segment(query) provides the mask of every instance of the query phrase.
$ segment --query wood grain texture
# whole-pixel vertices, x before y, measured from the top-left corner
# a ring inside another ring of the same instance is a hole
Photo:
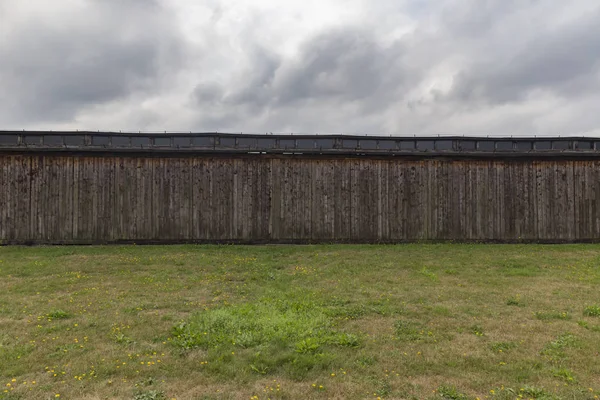
[[[36,155],[0,155],[0,243],[65,243],[156,242],[394,242],[426,240],[487,241],[600,241],[600,162],[585,160],[520,160],[385,159],[367,158],[237,157],[118,157]]]

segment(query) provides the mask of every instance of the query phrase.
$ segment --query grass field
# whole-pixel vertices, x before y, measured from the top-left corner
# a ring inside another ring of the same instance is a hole
[[[597,399],[600,392],[600,245],[441,245],[356,246],[352,245],[294,246],[169,246],[0,248],[0,399],[327,399]]]

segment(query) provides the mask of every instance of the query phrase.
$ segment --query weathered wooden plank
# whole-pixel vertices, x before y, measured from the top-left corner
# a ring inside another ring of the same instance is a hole
[[[544,225],[545,217],[544,208],[545,204],[544,200],[544,192],[546,189],[543,178],[543,171],[542,167],[541,162],[537,161],[533,163],[533,169],[535,173],[534,180],[534,201],[536,205],[535,214],[535,236],[540,239],[545,238],[544,231],[545,227]]]
[[[422,168],[417,169],[418,173],[417,178],[421,187],[417,188],[416,192],[419,196],[418,202],[418,206],[422,211],[422,216],[423,230],[422,239],[429,238],[436,240],[440,239],[444,234],[442,226],[437,219],[438,215],[444,207],[442,201],[452,201],[443,196],[440,191],[445,191],[444,184],[448,182],[444,176],[445,171],[438,167],[436,160],[425,160],[421,166]]]
[[[597,183],[593,182],[592,178],[593,174],[592,168],[595,166],[593,162],[589,161],[582,165],[583,171],[583,181],[582,185],[584,188],[582,192],[585,193],[584,198],[584,212],[581,217],[586,218],[585,224],[587,229],[585,230],[587,238],[591,238],[595,236],[597,232],[595,229],[593,211],[595,199],[595,190],[597,186]]]
[[[311,232],[311,238],[317,240],[330,240],[335,238],[335,206],[334,202],[335,190],[335,167],[332,160],[320,160],[312,164],[312,204],[311,213],[312,217]]]
[[[565,216],[566,218],[566,232],[565,239],[572,240],[576,237],[576,227],[575,208],[576,196],[574,191],[575,187],[574,176],[574,167],[572,161],[569,161],[564,164],[566,178],[566,204],[567,212]]]
[[[408,199],[407,195],[408,191],[407,177],[409,172],[407,163],[403,162],[399,162],[394,164],[392,168],[392,175],[390,185],[390,192],[392,208],[393,222],[391,235],[392,235],[393,240],[403,241],[408,239],[407,214],[409,210]]]
[[[482,238],[485,236],[485,227],[488,222],[486,217],[484,217],[486,212],[487,202],[483,201],[487,196],[487,189],[488,191],[487,183],[483,181],[483,179],[486,169],[486,161],[478,161],[474,166],[474,202],[476,205],[476,210],[474,216],[473,216],[474,232],[475,237]]]
[[[50,192],[48,202],[50,211],[48,217],[48,225],[49,239],[53,242],[58,241],[60,234],[60,204],[61,190],[60,183],[61,179],[60,174],[60,158],[57,157],[52,159],[48,164],[49,168],[49,172],[47,184],[48,184]]]
[[[121,239],[122,225],[122,219],[119,212],[122,206],[122,202],[120,188],[120,168],[121,158],[111,158],[113,157],[101,158],[94,157],[89,159],[90,165],[90,203],[92,208],[90,216],[86,222],[93,241],[103,243],[107,237],[117,240]],[[104,217],[108,214],[108,210],[114,210],[109,219],[110,223]],[[109,177],[116,181],[109,184]]]
[[[9,204],[8,199],[10,187],[9,186],[10,181],[8,179],[6,170],[8,165],[7,157],[3,155],[0,155],[0,244],[1,244],[8,240],[10,236],[8,235],[7,230],[8,225],[9,227],[9,222],[7,218],[7,214],[9,209]]]
[[[282,220],[281,215],[282,209],[281,205],[282,177],[282,169],[280,160],[274,158],[269,160],[269,185],[270,191],[269,196],[270,206],[269,213],[268,230],[269,238],[272,240],[279,240],[282,238],[281,231],[281,222]]]
[[[548,178],[549,172],[548,163],[541,161],[538,164],[538,194],[537,192],[539,202],[538,207],[540,212],[538,214],[538,234],[541,239],[548,239],[553,233],[553,222],[551,216],[551,204],[550,200],[552,197],[552,189]]]
[[[494,170],[495,170],[496,194],[495,198],[498,203],[496,208],[497,212],[496,230],[494,233],[494,240],[503,240],[508,239],[505,237],[506,227],[506,217],[505,213],[507,205],[505,204],[506,198],[504,191],[505,185],[505,163],[503,161],[496,164]]]
[[[291,190],[293,186],[291,181],[292,177],[290,165],[290,160],[286,159],[278,160],[280,180],[279,206],[280,210],[278,214],[279,216],[279,231],[278,235],[280,239],[289,241],[289,240],[293,239],[294,225],[293,219],[288,218],[288,214],[294,214],[292,199],[293,192],[292,194]],[[278,196],[275,193],[274,196]]]
[[[39,162],[42,157],[30,156],[30,186],[29,213],[29,231],[30,239],[34,241],[41,240],[39,234],[40,230],[38,224],[39,224],[38,215],[40,215],[39,204],[41,203],[40,194],[40,171]]]
[[[519,162],[510,162],[506,164],[504,187],[506,224],[506,228],[504,234],[504,238],[511,240],[517,240],[520,236],[525,215],[522,205],[522,201],[524,194],[524,184],[523,165]]]
[[[324,166],[324,173],[323,190],[325,194],[324,205],[324,220],[323,218],[325,236],[328,240],[332,240],[336,238],[335,233],[335,219],[336,215],[335,210],[335,204],[336,200],[335,193],[335,183],[337,179],[336,175],[335,160],[327,160]]]
[[[361,236],[360,241],[377,241],[377,202],[378,186],[379,180],[377,174],[377,170],[373,164],[360,159],[359,166],[359,178],[358,182],[359,188],[359,231]]]
[[[558,236],[557,219],[555,214],[557,210],[557,206],[555,203],[556,197],[556,181],[555,166],[553,161],[545,161],[543,164],[543,174],[544,184],[546,188],[545,192],[543,193],[544,197],[544,216],[545,220],[544,222],[545,230],[544,229],[545,239],[550,239],[555,236]]]
[[[161,238],[170,239],[170,235],[167,216],[168,218],[169,197],[168,182],[165,178],[166,167],[166,160],[161,158],[154,159],[154,191],[155,195],[153,199],[153,207],[155,215],[156,225],[154,236],[156,240],[160,240]]]
[[[151,158],[149,162],[151,170],[152,184],[152,196],[151,205],[152,209],[151,218],[151,223],[152,229],[151,236],[153,240],[158,240],[160,237],[161,211],[161,188],[160,159],[156,158]]]
[[[427,163],[428,167],[429,192],[427,202],[429,206],[431,217],[430,216],[429,231],[432,239],[444,239],[451,236],[451,232],[455,223],[451,217],[457,213],[449,214],[449,210],[455,206],[455,194],[452,187],[452,179],[449,175],[453,170],[450,164],[442,163],[433,160]]]
[[[524,173],[523,164],[519,162],[509,162],[506,166],[504,186],[504,195],[506,222],[504,234],[504,238],[510,240],[517,240],[521,235],[526,216],[525,210],[523,206],[523,198],[525,194]]]
[[[182,173],[182,166],[181,168],[182,160],[180,159],[169,159],[171,170],[167,178],[169,181],[169,220],[171,227],[171,238],[174,240],[181,240],[182,222],[181,216],[184,207],[182,199],[180,182]]]
[[[185,227],[184,217],[187,205],[184,197],[182,184],[186,174],[185,159],[170,159],[172,166],[171,173],[169,177],[170,187],[170,217],[173,228],[172,229],[173,240],[180,240],[184,239],[184,233]]]
[[[213,185],[215,187],[213,165],[212,160],[209,159],[201,161],[199,172],[203,175],[196,181],[203,186],[199,191],[199,196],[202,202],[196,206],[197,209],[200,214],[200,237],[205,240],[211,240],[213,237],[213,223],[212,221],[214,213],[213,208]]]
[[[458,195],[455,190],[455,174],[458,172],[456,163],[446,163],[435,160],[430,160],[427,164],[429,180],[431,180],[428,186],[428,196],[424,204],[430,221],[427,236],[437,240],[444,240],[452,237],[459,226],[458,217],[459,219],[458,206]]]
[[[256,188],[257,191],[261,200],[261,205],[262,215],[260,221],[260,229],[259,234],[262,240],[270,240],[270,225],[269,220],[271,213],[271,207],[272,203],[271,201],[273,184],[271,170],[272,166],[270,162],[261,162],[261,179],[260,186]]]
[[[191,224],[192,222],[191,236],[193,240],[200,240],[203,235],[203,229],[201,207],[203,205],[202,194],[204,187],[203,183],[204,177],[201,160],[197,158],[191,158],[191,180],[190,184],[191,188]]]
[[[251,159],[244,163],[246,166],[246,178],[244,182],[244,190],[245,196],[242,200],[245,204],[246,214],[242,220],[243,222],[245,235],[243,240],[252,240],[256,224],[256,219],[260,217],[259,210],[253,188],[255,188],[258,183],[258,179],[257,166],[255,160]],[[251,215],[256,217],[249,218]]]
[[[459,172],[457,178],[457,192],[459,207],[459,213],[460,217],[458,222],[459,226],[458,231],[461,238],[468,238],[469,234],[468,235],[469,227],[468,229],[469,217],[469,210],[467,207],[467,184],[466,180],[468,173],[468,163],[462,162],[461,160],[459,167]]]
[[[77,235],[78,231],[79,217],[79,184],[81,180],[80,167],[81,169],[80,157],[73,157],[73,180],[71,183],[71,187],[72,195],[71,193],[73,203],[72,208],[73,215],[72,216],[72,224],[71,228],[72,240],[76,243],[79,239]]]
[[[466,210],[464,216],[465,214],[465,236],[467,240],[471,240],[475,239],[474,227],[474,223],[473,218],[476,212],[476,208],[477,206],[474,202],[474,196],[475,192],[473,183],[474,179],[474,171],[472,163],[465,163],[465,174],[464,179],[465,183],[465,206]]]
[[[87,203],[82,203],[81,207],[87,211],[84,216],[85,229],[86,235],[89,239],[89,240],[98,241],[96,234],[95,224],[98,219],[98,193],[97,172],[96,158],[88,157],[86,166],[88,177],[88,188],[84,191],[88,199]],[[110,202],[115,201],[112,195]],[[111,226],[115,226],[117,224],[111,224]]]
[[[172,159],[163,159],[161,162],[161,192],[163,196],[161,200],[162,204],[161,210],[162,228],[161,237],[164,237],[169,240],[173,240],[177,237],[175,232],[177,227],[173,214],[174,203],[173,192],[173,173],[174,167]]]
[[[351,236],[351,204],[350,171],[344,160],[334,160],[332,163],[332,169],[333,181],[331,182],[332,188],[331,192],[333,197],[331,204],[332,206],[331,212],[333,221],[333,236],[336,240],[345,241],[349,240]]]
[[[390,227],[391,231],[390,236],[392,240],[397,241],[407,240],[407,218],[408,206],[406,193],[407,193],[406,175],[407,173],[407,163],[401,162],[397,163],[393,163],[391,167],[392,173],[390,177],[389,190],[391,209],[391,218],[392,224]]]
[[[581,164],[578,162],[572,162],[573,176],[574,198],[573,209],[574,207],[575,240],[579,240],[586,235],[586,227],[583,223],[583,218],[585,206],[585,193],[582,187],[582,178]]]
[[[140,235],[144,240],[148,240],[152,238],[152,197],[152,170],[151,159],[147,158],[143,158],[139,164],[136,173],[136,178],[138,187],[137,189],[139,193],[141,206],[141,212],[138,216],[138,222],[137,220],[138,227],[141,232]]]
[[[422,210],[418,193],[422,192],[419,188],[419,181],[417,169],[418,169],[418,163],[410,163],[408,167],[406,183],[407,187],[407,191],[406,191],[408,214],[411,218],[407,218],[407,240],[417,240],[422,239],[421,234],[422,229],[421,225],[423,221],[421,216]]]
[[[409,176],[411,167],[409,163],[401,163],[399,170],[399,188],[398,192],[399,200],[398,205],[400,209],[398,214],[400,226],[399,232],[400,236],[399,239],[404,240],[408,240],[412,237],[409,233],[409,214],[412,217],[413,210],[410,209],[409,197],[410,191]]]
[[[502,172],[503,166],[501,163],[494,163],[490,165],[489,174],[492,184],[493,191],[490,200],[494,210],[493,215],[493,229],[491,233],[491,240],[501,240],[503,231],[504,221],[503,216],[504,200],[502,188],[503,184],[503,176]]]
[[[457,190],[458,182],[456,182],[460,173],[458,163],[454,162],[445,163],[435,160],[433,160],[427,163],[431,181],[428,187],[428,198],[425,204],[428,209],[433,208],[433,213],[429,212],[431,221],[429,230],[431,237],[437,240],[447,240],[456,237],[457,232],[460,228],[459,197]]]
[[[389,167],[390,163],[386,161],[380,161],[378,164],[379,169],[378,173],[379,177],[378,189],[378,240],[383,241],[389,241],[389,206],[388,202],[389,198],[388,192],[389,188],[388,184],[389,182]],[[335,194],[333,194],[333,204],[335,204]]]
[[[564,213],[566,212],[565,205],[565,198],[563,180],[563,172],[558,164],[559,163],[552,162],[549,171],[549,181],[552,187],[552,191],[550,194],[549,205],[550,203],[550,215],[548,216],[551,220],[553,224],[553,232],[552,236],[562,239],[564,235]]]
[[[185,227],[183,231],[183,235],[186,240],[194,239],[193,210],[194,192],[193,187],[194,177],[193,162],[193,158],[185,158],[185,173],[182,177],[182,181],[181,181],[185,204],[185,211],[182,215],[182,219],[184,223]]]
[[[42,229],[44,240],[47,242],[51,242],[54,237],[54,218],[56,214],[56,202],[54,201],[54,197],[56,189],[56,185],[53,178],[55,158],[45,158],[42,168],[43,168],[43,177],[42,183],[43,187],[42,194],[42,206],[43,210],[42,223]]]
[[[592,216],[592,202],[594,198],[594,185],[590,178],[590,172],[594,166],[592,162],[588,161],[577,161],[573,162],[574,174],[574,194],[576,199],[574,212],[575,214],[576,240],[591,240],[594,236],[594,232]]]
[[[177,234],[177,240],[185,240],[189,239],[189,224],[190,206],[189,199],[190,199],[187,182],[189,182],[189,170],[188,163],[189,159],[182,157],[177,165],[177,170],[173,178],[175,178],[175,209],[176,221],[178,225]]]
[[[253,223],[251,236],[257,240],[268,240],[268,227],[265,229],[266,224],[264,223],[268,220],[269,214],[269,204],[268,197],[269,189],[267,175],[268,177],[268,164],[260,160],[255,160],[254,165],[255,168],[253,176],[254,178],[251,184],[253,203],[256,214],[256,218],[251,219]]]
[[[303,232],[303,218],[307,218],[302,205],[302,198],[300,197],[299,188],[302,184],[302,170],[296,160],[286,160],[287,174],[288,183],[287,186],[287,206],[284,210],[284,214],[283,218],[290,222],[288,236],[289,240],[298,240],[302,238]],[[303,190],[307,190],[307,188],[303,188]]]
[[[513,167],[513,175],[516,179],[515,184],[518,191],[518,195],[515,200],[517,210],[515,214],[515,233],[514,235],[516,240],[525,240],[532,235],[533,227],[533,209],[529,207],[532,196],[531,183],[531,169],[529,163],[523,162],[519,163],[515,163]]]
[[[243,182],[243,198],[239,200],[244,204],[245,214],[241,220],[243,228],[244,236],[243,235],[244,240],[252,240],[255,223],[255,217],[249,218],[247,216],[254,215],[258,216],[256,203],[253,191],[253,187],[257,184],[256,179],[256,166],[254,160],[249,160],[243,163],[245,167],[245,178]]]
[[[400,191],[402,183],[400,179],[400,168],[397,162],[389,162],[387,165],[387,189],[386,193],[387,213],[387,239],[391,241],[399,240],[402,236],[401,232],[402,230],[401,212],[402,206],[402,199],[400,195]]]
[[[0,243],[2,243],[12,239],[8,228],[12,225],[9,219],[8,214],[10,210],[10,195],[11,197],[10,189],[11,179],[9,175],[10,161],[9,157],[0,154]]]
[[[418,212],[415,221],[415,230],[416,238],[420,240],[426,240],[429,238],[428,233],[428,218],[429,213],[428,210],[429,206],[427,202],[428,198],[430,198],[430,188],[428,184],[428,175],[427,171],[428,165],[428,161],[417,161],[415,172],[414,191],[412,194],[414,199],[414,203]]]
[[[592,186],[591,193],[592,198],[590,214],[591,214],[592,233],[595,238],[600,237],[600,162],[596,161],[592,161],[593,168],[589,169],[588,184]]]
[[[76,186],[77,192],[76,197],[78,201],[75,206],[77,209],[76,213],[77,217],[77,228],[74,232],[79,240],[83,242],[89,241],[91,239],[87,235],[87,228],[85,225],[87,221],[86,215],[91,209],[91,205],[89,202],[89,191],[90,187],[89,182],[89,177],[87,165],[88,165],[88,158],[83,157],[78,160],[78,181]],[[82,205],[88,205],[85,207]]]
[[[73,180],[73,159],[70,157],[63,157],[59,160],[60,166],[59,164],[58,174],[61,178],[60,185],[60,242],[68,242],[72,240],[72,236],[71,232],[73,215],[72,212],[72,197],[71,184]]]
[[[60,241],[63,221],[62,216],[62,179],[64,175],[64,171],[61,158],[57,157],[52,164],[52,181],[51,185],[53,189],[52,194],[53,213],[52,220],[52,229],[51,229],[53,241]]]
[[[315,240],[324,236],[324,227],[323,220],[325,213],[324,209],[325,205],[324,198],[325,194],[323,190],[323,181],[324,177],[323,175],[322,160],[314,160],[316,161],[309,164],[310,172],[313,177],[310,182],[312,197],[310,203],[311,220],[310,233],[310,239]]]
[[[15,208],[14,201],[16,189],[16,181],[13,174],[14,156],[10,155],[6,157],[5,171],[6,181],[5,187],[6,189],[5,193],[6,209],[5,217],[6,225],[5,235],[7,239],[12,242],[17,240],[14,230],[15,224],[14,218]]]
[[[129,206],[125,211],[129,217],[129,223],[127,227],[126,233],[129,237],[138,238],[142,237],[140,226],[143,215],[143,204],[141,200],[141,196],[143,193],[137,182],[137,173],[138,165],[142,160],[137,158],[133,158],[126,164],[127,174],[127,197]]]
[[[0,186],[1,193],[0,198],[2,202],[0,209],[0,229],[2,241],[14,241],[14,233],[11,231],[14,224],[11,219],[11,215],[13,208],[11,200],[14,196],[12,187],[14,179],[11,173],[12,158],[9,156],[2,156],[2,175],[0,178],[2,182]]]
[[[123,208],[119,211],[123,220],[123,230],[121,234],[123,239],[127,240],[132,237],[136,239],[137,235],[136,218],[137,200],[135,190],[135,175],[137,160],[134,158],[127,158],[123,164],[122,177],[122,190]]]
[[[296,240],[304,239],[304,220],[309,215],[305,211],[302,195],[302,191],[310,191],[310,188],[303,187],[301,191],[300,188],[304,184],[303,179],[303,173],[302,166],[295,160],[290,160],[288,167],[290,176],[290,190],[289,194],[291,197],[289,200],[291,206],[285,218],[290,221],[293,228],[291,235],[291,239]]]
[[[573,213],[572,202],[573,190],[571,185],[572,181],[572,174],[569,174],[568,163],[564,162],[554,162],[553,167],[554,197],[552,200],[552,212],[555,223],[555,231],[554,235],[559,239],[566,240],[573,236],[572,229],[568,226],[573,224]]]
[[[10,207],[10,187],[11,179],[9,178],[8,171],[10,160],[4,155],[0,155],[0,244],[5,243],[11,238],[9,230],[9,227],[11,223],[8,218],[8,214]]]
[[[525,176],[524,183],[524,194],[523,201],[527,202],[524,208],[525,215],[524,219],[525,229],[520,235],[519,239],[528,240],[532,240],[537,237],[537,207],[535,202],[536,198],[536,173],[535,166],[531,163],[524,163],[523,167]]]
[[[20,200],[18,204],[19,210],[19,218],[20,222],[19,233],[21,240],[30,241],[30,216],[31,186],[31,157],[23,155],[20,159],[21,164],[19,180],[21,181],[20,186],[21,192],[19,196]]]
[[[233,236],[235,237],[244,238],[244,231],[243,220],[245,215],[247,215],[247,210],[244,203],[244,184],[246,177],[247,167],[238,160],[234,160],[233,165],[234,171],[232,191],[233,189]]]
[[[243,171],[243,179],[241,183],[242,192],[242,196],[239,200],[242,204],[244,211],[243,217],[239,221],[242,227],[242,236],[243,240],[251,240],[254,226],[254,217],[251,218],[247,217],[257,215],[257,208],[256,206],[252,188],[257,183],[255,182],[256,176],[255,165],[252,159],[246,162],[241,162],[241,168]]]
[[[118,157],[111,157],[104,160],[100,160],[95,165],[95,175],[96,173],[95,190],[96,196],[99,200],[96,212],[98,216],[97,222],[104,222],[104,226],[96,232],[100,232],[100,236],[97,240],[103,242],[107,240],[128,240],[126,232],[128,221],[123,215],[126,204],[126,179],[127,174],[125,165],[122,159]],[[113,221],[109,225],[107,221]]]
[[[234,219],[233,211],[237,208],[234,190],[235,188],[234,182],[235,178],[235,165],[233,161],[229,159],[215,164],[214,173],[212,197],[212,207],[214,211],[212,218],[214,230],[213,239],[222,240],[230,240],[236,238],[235,231],[235,227],[237,223]]]
[[[9,224],[8,231],[8,235],[12,241],[18,241],[19,239],[16,229],[19,222],[17,219],[17,208],[19,187],[18,185],[17,166],[18,158],[14,156],[8,156],[7,176],[10,177],[8,195],[8,206],[7,219]]]

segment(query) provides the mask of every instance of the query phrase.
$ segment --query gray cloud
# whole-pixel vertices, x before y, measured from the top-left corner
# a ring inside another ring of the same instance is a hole
[[[291,0],[283,5],[265,0],[256,3],[236,0],[230,2],[181,0],[128,0],[117,2],[69,0],[51,7],[39,0],[36,11],[10,15],[27,2],[0,2],[0,104],[0,126],[9,127],[69,128],[220,130],[267,132],[358,132],[406,134],[555,134],[599,132],[600,116],[593,111],[600,100],[600,7],[592,0],[583,0],[569,4],[555,0],[412,0],[371,2],[327,0],[317,7],[310,2]]]
[[[282,71],[282,77],[276,88],[277,92],[275,97],[280,105],[310,99],[322,99],[327,98],[339,101],[361,101],[381,93],[382,89],[392,91],[403,86],[409,74],[402,64],[403,49],[401,44],[395,43],[389,46],[383,46],[368,32],[361,29],[342,29],[322,34],[306,43],[298,60],[293,60],[286,70]]]
[[[240,88],[231,88],[230,91],[223,100],[229,104],[253,104],[257,106],[261,106],[269,102],[272,92],[272,87],[274,78],[277,71],[281,65],[281,58],[261,47],[252,46],[248,55],[250,68],[243,72],[244,78],[243,83]]]
[[[177,67],[181,44],[174,26],[165,10],[156,1],[126,0],[119,3],[119,7],[110,6],[107,2],[88,2],[81,8],[66,9],[63,17],[55,21],[46,21],[43,14],[36,13],[24,23],[13,27],[8,34],[8,40],[0,44],[0,59],[11,61],[0,63],[0,85],[6,89],[8,107],[2,107],[7,114],[0,113],[0,120],[15,118],[28,121],[63,121],[75,118],[82,109],[125,97],[138,90],[146,90],[155,86],[164,68]]]
[[[296,57],[284,59],[261,48],[252,48],[248,50],[249,68],[243,71],[244,78],[239,87],[221,87],[215,84],[201,83],[194,89],[194,97],[200,107],[221,104],[225,107],[234,107],[236,115],[274,114],[276,119],[279,112],[286,114],[289,108],[295,109],[314,103],[328,105],[351,103],[357,104],[364,111],[372,112],[376,109],[382,107],[410,84],[409,79],[418,80],[418,72],[412,70],[403,64],[404,48],[400,42],[384,45],[380,44],[372,34],[362,29],[353,26],[321,33],[305,42]],[[225,121],[240,120],[229,113],[225,118],[210,118],[209,125]]]
[[[461,37],[476,40],[487,34],[498,27],[501,27],[506,18],[525,9],[530,9],[532,5],[541,2],[539,0],[464,0],[447,2],[445,7],[441,8],[441,23],[443,27],[447,32],[451,32],[454,38]]]
[[[549,28],[519,46],[515,37],[515,51],[501,58],[495,57],[493,51],[488,52],[486,61],[474,64],[457,75],[455,86],[451,95],[463,100],[478,102],[488,102],[504,103],[523,100],[532,90],[547,90],[559,95],[575,95],[579,92],[598,89],[598,82],[593,78],[600,70],[600,9],[585,18],[559,28]]]

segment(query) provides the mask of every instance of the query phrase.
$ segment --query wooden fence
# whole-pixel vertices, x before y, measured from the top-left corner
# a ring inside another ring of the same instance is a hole
[[[486,241],[545,241],[550,242],[597,241],[600,237],[600,160],[542,158],[485,159],[350,157],[297,157],[277,155],[204,155],[199,156],[101,155],[41,153],[17,154],[0,153],[0,243],[100,243],[121,242],[395,242],[427,240]]]

